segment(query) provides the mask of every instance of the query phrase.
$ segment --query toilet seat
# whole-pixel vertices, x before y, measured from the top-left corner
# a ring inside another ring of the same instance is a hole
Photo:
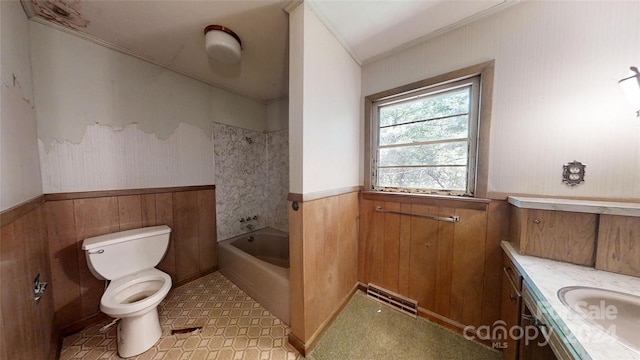
[[[100,301],[100,308],[102,312],[112,317],[121,318],[138,316],[155,309],[160,302],[165,298],[171,288],[172,282],[169,275],[155,268],[151,268],[113,280],[109,284]]]

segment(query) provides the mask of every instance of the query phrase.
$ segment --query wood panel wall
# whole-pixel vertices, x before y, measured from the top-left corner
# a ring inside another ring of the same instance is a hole
[[[600,215],[598,231],[597,256],[595,267],[599,269],[633,276],[640,277],[640,218],[636,217],[605,215]]]
[[[452,325],[459,330],[465,325],[489,325],[500,318],[501,259],[500,241],[508,239],[509,213],[508,203],[501,201],[469,201],[421,197],[378,195],[363,193],[360,204],[359,273],[358,278],[361,283],[372,283],[418,301],[422,314],[433,319],[445,318],[444,324]],[[377,212],[376,206],[386,210],[423,215],[455,215],[461,217],[458,223],[443,222],[416,216]]]
[[[28,202],[11,210],[2,213],[2,226],[0,233],[0,359],[55,359],[58,341],[58,332],[54,322],[54,289],[51,285],[51,275],[49,263],[48,248],[43,201],[41,197],[35,202]],[[40,281],[49,281],[49,286],[38,303],[34,302],[33,293],[33,280],[40,273]]]
[[[640,276],[640,218],[627,216],[532,209],[511,206],[511,215],[510,240],[520,254],[533,256],[567,262],[596,268],[602,270],[633,276]]]
[[[522,254],[569,262],[580,265],[594,267],[596,248],[596,239],[598,219],[598,214],[533,209],[519,208],[511,205],[511,238],[516,249]]]
[[[175,286],[189,281],[217,269],[216,244],[215,200],[214,187],[189,188],[146,190],[119,192],[79,193],[52,196],[45,204],[46,221],[49,239],[49,253],[52,275],[51,285],[56,289],[54,300],[57,324],[64,333],[72,331],[94,316],[99,314],[99,303],[104,290],[104,282],[95,278],[88,269],[84,252],[81,248],[83,240],[89,237],[136,228],[165,224],[172,228],[169,248],[158,268],[170,274]]]
[[[348,300],[357,287],[358,207],[358,192],[348,193],[300,203],[297,211],[291,209],[291,201],[289,210],[291,274],[291,324],[292,332],[289,337],[291,343],[303,354],[312,348],[320,333]]]

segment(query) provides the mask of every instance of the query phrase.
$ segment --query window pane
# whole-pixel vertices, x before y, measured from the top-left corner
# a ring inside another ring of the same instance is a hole
[[[381,146],[399,144],[409,144],[413,142],[420,142],[468,137],[468,115],[464,115],[455,117],[400,125],[382,128],[380,129],[379,138],[379,143]]]
[[[379,126],[395,125],[410,122],[434,118],[437,118],[462,114],[467,114],[469,110],[470,91],[471,86],[458,89],[429,96],[429,95],[394,104],[387,105],[379,108]]]
[[[420,145],[413,145],[379,149],[379,166],[396,166],[419,165],[467,165],[467,151],[468,147],[466,141],[461,141],[457,142],[443,143]]]
[[[378,169],[378,187],[407,188],[421,189],[454,190],[465,191],[467,178],[465,167],[435,167],[431,168],[384,168]]]

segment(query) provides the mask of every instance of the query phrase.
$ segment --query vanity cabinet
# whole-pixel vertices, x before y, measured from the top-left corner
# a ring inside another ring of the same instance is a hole
[[[541,314],[537,305],[528,292],[526,285],[523,291],[524,296],[521,306],[521,325],[524,330],[525,334],[524,338],[520,339],[519,350],[519,360],[558,360],[552,348],[552,343],[554,340],[549,336],[554,334],[546,320]],[[537,329],[535,332],[531,329]],[[559,341],[556,338],[555,342]]]
[[[502,285],[501,308],[501,317],[508,335],[508,330],[520,325],[520,320],[522,281],[522,277],[519,273],[510,259],[503,252],[503,270]],[[518,340],[506,335],[506,338],[495,339],[495,341],[499,341],[503,354],[505,360],[513,360],[518,359]]]
[[[591,213],[582,213],[562,211],[521,208],[513,206],[511,210],[510,239],[520,254],[540,257],[588,266],[594,266],[598,216]]]

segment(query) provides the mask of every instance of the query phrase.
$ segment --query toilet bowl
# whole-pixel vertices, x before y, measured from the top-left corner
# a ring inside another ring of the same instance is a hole
[[[100,310],[107,315],[120,319],[117,329],[118,354],[125,358],[140,354],[151,348],[161,338],[162,330],[159,321],[157,307],[170,291],[172,283],[171,276],[153,267],[160,262],[168,247],[170,228],[166,226],[151,227],[131,230],[85,239],[83,245],[90,271],[98,278],[110,281],[100,301]]]
[[[158,316],[157,307],[166,296],[171,288],[171,279],[169,275],[156,269],[149,269],[112,281],[107,288],[101,299],[100,308],[102,312],[112,317],[121,319],[118,325],[118,352],[121,357],[130,357],[141,353],[152,347],[161,336],[162,332]]]
[[[132,317],[142,315],[152,307],[156,307],[163,300],[170,290],[172,283],[169,275],[155,268],[146,270],[112,281],[108,286],[101,299],[100,308],[103,313],[115,318],[121,318]]]

